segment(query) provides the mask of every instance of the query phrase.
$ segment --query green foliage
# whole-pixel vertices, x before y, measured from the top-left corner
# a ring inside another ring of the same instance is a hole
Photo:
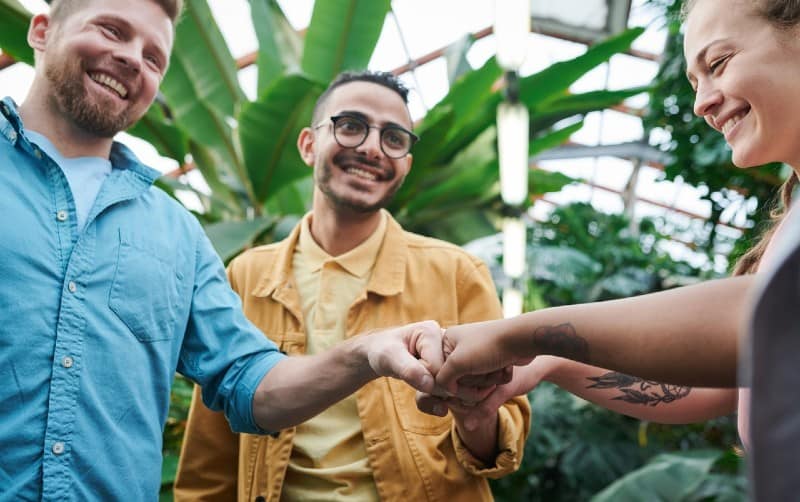
[[[600,213],[587,203],[576,203],[556,208],[547,220],[534,226],[528,256],[531,280],[531,297],[529,303],[541,301],[549,305],[563,305],[626,297],[665,289],[668,284],[685,283],[687,279],[700,275],[700,271],[683,261],[675,261],[656,244],[667,237],[659,233],[653,220],[644,219],[633,227],[625,215]]]
[[[529,396],[533,411],[531,434],[527,442],[522,466],[516,473],[492,482],[492,489],[497,501],[557,502],[647,500],[744,500],[744,479],[737,474],[741,468],[741,458],[735,455],[729,446],[735,442],[735,421],[728,416],[701,424],[670,426],[647,423],[609,411],[582,400],[548,383],[542,383]],[[665,488],[674,498],[659,498]]]

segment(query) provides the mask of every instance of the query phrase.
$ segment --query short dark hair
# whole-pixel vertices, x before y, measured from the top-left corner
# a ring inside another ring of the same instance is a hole
[[[312,123],[315,124],[321,120],[320,114],[323,106],[332,92],[337,88],[345,84],[353,82],[365,82],[374,83],[385,87],[395,92],[402,98],[404,103],[408,104],[408,99],[409,89],[401,82],[397,76],[390,72],[364,70],[355,72],[351,71],[346,71],[339,74],[329,85],[317,100],[312,113]]]
[[[50,5],[50,15],[51,19],[57,21],[62,20],[74,12],[79,8],[85,5],[88,0],[51,0]],[[147,0],[153,2],[160,6],[170,19],[173,25],[176,24],[177,20],[181,13],[183,8],[183,0]]]

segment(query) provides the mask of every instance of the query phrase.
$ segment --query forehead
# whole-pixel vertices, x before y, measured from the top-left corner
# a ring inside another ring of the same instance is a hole
[[[699,0],[690,12],[685,26],[684,39],[684,55],[691,66],[699,52],[713,41],[724,39],[746,44],[747,39],[753,34],[753,28],[758,25],[762,26],[767,23],[754,14],[751,0]]]
[[[371,121],[381,124],[391,122],[411,128],[411,121],[407,107],[400,95],[393,90],[382,85],[371,82],[354,81],[346,83],[334,89],[329,96],[325,105],[325,115],[334,115],[344,111],[357,111],[369,117]]]
[[[174,33],[172,21],[159,4],[152,0],[87,0],[76,12],[68,14],[62,23],[66,25],[75,24],[78,29],[87,22],[104,18],[121,20],[131,27],[136,34],[144,38],[149,42],[156,45],[168,55],[172,48]]]

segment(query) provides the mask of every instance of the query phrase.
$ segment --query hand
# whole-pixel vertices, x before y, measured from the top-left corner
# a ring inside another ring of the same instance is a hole
[[[483,378],[495,379],[499,373],[506,376],[510,374],[506,368],[511,366],[528,364],[533,358],[533,346],[528,347],[520,337],[507,330],[507,321],[499,320],[467,324],[448,328],[443,335],[443,353],[446,361],[436,375],[436,383],[452,395],[465,398],[465,391],[462,387],[468,384],[472,380]]]
[[[442,394],[436,387],[434,377],[442,366],[444,359],[442,349],[442,330],[436,321],[424,321],[400,327],[375,331],[362,338],[367,343],[366,356],[370,367],[376,375],[396,378],[404,381],[420,392]]]
[[[417,397],[417,405],[420,411],[437,416],[443,416],[447,414],[448,410],[453,413],[455,419],[461,421],[465,430],[473,431],[479,427],[482,422],[493,419],[496,415],[499,408],[510,399],[518,395],[527,394],[537,386],[548,374],[555,358],[541,356],[527,365],[513,368],[513,376],[509,382],[501,385],[494,386],[491,391],[487,393],[483,399],[476,402],[464,401],[454,397],[445,398],[419,393]]]

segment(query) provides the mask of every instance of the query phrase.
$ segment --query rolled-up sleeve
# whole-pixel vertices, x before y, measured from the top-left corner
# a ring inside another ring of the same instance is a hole
[[[178,363],[178,371],[195,381],[202,387],[203,402],[212,410],[222,410],[234,432],[267,433],[258,427],[253,416],[253,400],[256,389],[263,378],[284,356],[275,344],[265,337],[243,314],[240,299],[231,289],[224,271],[223,265],[205,234],[201,231],[197,242],[195,276],[187,329]]]
[[[494,464],[488,465],[473,456],[456,431],[455,422],[452,426],[451,436],[458,461],[466,471],[474,475],[491,478],[498,478],[509,474],[517,470],[521,464],[524,451],[524,446],[529,434],[531,419],[531,408],[527,396],[515,396],[498,409],[498,421],[497,454]],[[459,301],[459,323],[466,323],[502,318],[502,309],[488,269],[483,262],[475,259],[463,265],[458,289]]]

